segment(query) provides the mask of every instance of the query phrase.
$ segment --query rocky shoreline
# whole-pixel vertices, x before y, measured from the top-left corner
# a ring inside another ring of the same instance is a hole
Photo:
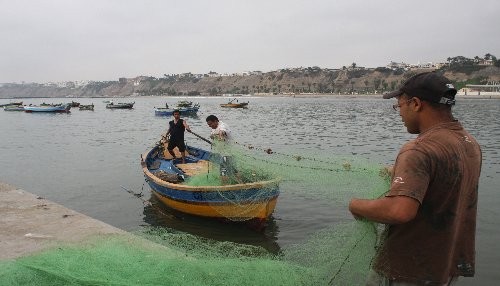
[[[334,96],[369,96],[373,94],[381,94],[397,88],[408,78],[417,73],[430,70],[423,69],[419,70],[401,71],[384,68],[367,69],[363,68],[350,68],[338,70],[315,68],[287,69],[258,74],[235,76],[201,76],[188,73],[179,75],[166,75],[161,78],[142,76],[134,78],[121,78],[117,81],[95,82],[89,82],[80,85],[74,82],[41,84],[33,83],[10,83],[0,84],[0,98],[96,98],[119,97],[148,96],[214,96],[237,95],[303,97]],[[500,82],[500,67],[491,66],[482,68],[470,73],[447,70],[441,70],[455,85],[459,90],[467,84],[484,84],[488,83],[496,85]],[[470,94],[479,92],[470,90]],[[484,95],[482,90],[480,96]]]
[[[210,96],[152,96],[154,97],[191,98],[193,99],[201,97],[206,98],[249,98],[253,97],[262,98],[270,97],[277,98],[351,98],[355,99],[370,98],[382,98],[382,94],[342,94],[322,93],[318,93],[312,94],[306,93],[308,94],[260,94],[240,96],[224,96],[220,95]],[[470,94],[458,93],[456,96],[457,99],[500,99],[500,92],[484,92],[480,94]],[[3,98],[0,98],[0,103],[2,99],[11,100],[33,99],[37,98],[66,98],[74,100],[80,98],[92,98],[105,99],[116,98],[114,97],[7,97]],[[149,96],[141,96],[136,95],[132,96],[128,96],[125,98],[146,98]]]

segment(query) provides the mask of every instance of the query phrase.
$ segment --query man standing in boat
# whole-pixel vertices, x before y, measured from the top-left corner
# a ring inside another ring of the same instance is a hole
[[[234,166],[233,158],[228,153],[227,146],[223,146],[227,143],[231,143],[230,142],[232,138],[231,134],[231,130],[229,129],[228,125],[221,121],[214,115],[209,115],[206,119],[207,125],[211,128],[211,132],[210,139],[220,141],[215,144],[221,157],[220,168],[220,174],[223,185],[229,182],[228,178],[231,177],[238,180],[238,176],[234,176],[237,172]]]
[[[184,140],[184,136],[185,130],[192,132],[186,121],[180,118],[180,110],[174,110],[173,113],[174,120],[169,122],[169,128],[166,134],[166,136],[170,135],[170,137],[167,148],[168,152],[172,155],[174,161],[177,158],[173,150],[176,146],[177,147],[181,155],[183,165],[185,162],[185,156],[186,146]]]

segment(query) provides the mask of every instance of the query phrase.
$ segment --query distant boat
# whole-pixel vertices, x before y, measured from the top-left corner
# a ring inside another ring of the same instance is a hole
[[[24,111],[29,113],[40,112],[45,112],[64,113],[69,113],[71,108],[71,104],[66,104],[62,105],[58,105],[54,106],[50,105],[30,106],[24,106]]]
[[[71,107],[79,107],[80,105],[80,103],[72,101],[70,104],[71,104]]]
[[[114,103],[112,102],[108,104],[107,103],[106,108],[111,109],[132,109],[135,103],[136,102],[128,103]]]
[[[61,106],[64,104],[62,103],[46,103],[44,102],[39,105],[41,106]],[[72,105],[70,104],[69,104],[70,106]]]
[[[178,108],[185,107],[191,107],[193,106],[193,102],[184,100],[182,101],[177,102],[177,106]]]
[[[4,111],[25,111],[24,107],[21,105],[9,105],[4,107]]]
[[[90,105],[79,105],[79,110],[89,110],[93,111],[94,109],[94,105],[92,104]]]
[[[158,116],[168,116],[173,115],[173,111],[178,110],[180,111],[181,115],[196,115],[196,114],[199,109],[199,104],[195,104],[194,106],[190,107],[179,108],[175,109],[171,108],[155,108],[155,115]]]
[[[228,108],[247,108],[249,103],[250,102],[245,102],[239,103],[237,99],[235,104],[234,101],[236,99],[233,99],[228,102],[229,103],[224,104],[220,104],[221,107]]]
[[[13,106],[19,106],[23,105],[23,102],[10,102],[12,103],[2,104],[1,103],[0,107]]]

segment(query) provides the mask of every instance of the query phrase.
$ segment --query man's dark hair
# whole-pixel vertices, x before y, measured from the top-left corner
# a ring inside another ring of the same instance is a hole
[[[181,114],[180,110],[176,109],[171,113],[173,114],[177,113]]]
[[[219,121],[217,117],[214,115],[209,115],[208,117],[207,115],[206,122],[211,121]]]

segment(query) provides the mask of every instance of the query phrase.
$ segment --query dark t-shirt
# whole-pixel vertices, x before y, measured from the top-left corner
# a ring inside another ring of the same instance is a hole
[[[385,239],[375,260],[374,269],[388,278],[407,282],[444,284],[453,276],[473,276],[475,267],[475,234],[478,192],[478,184],[481,168],[482,157],[480,147],[474,138],[464,130],[460,123],[456,121],[437,125],[421,134],[414,140],[404,145],[400,151],[396,160],[391,186],[387,196],[408,196],[421,202],[416,217],[408,223],[388,226]]]

